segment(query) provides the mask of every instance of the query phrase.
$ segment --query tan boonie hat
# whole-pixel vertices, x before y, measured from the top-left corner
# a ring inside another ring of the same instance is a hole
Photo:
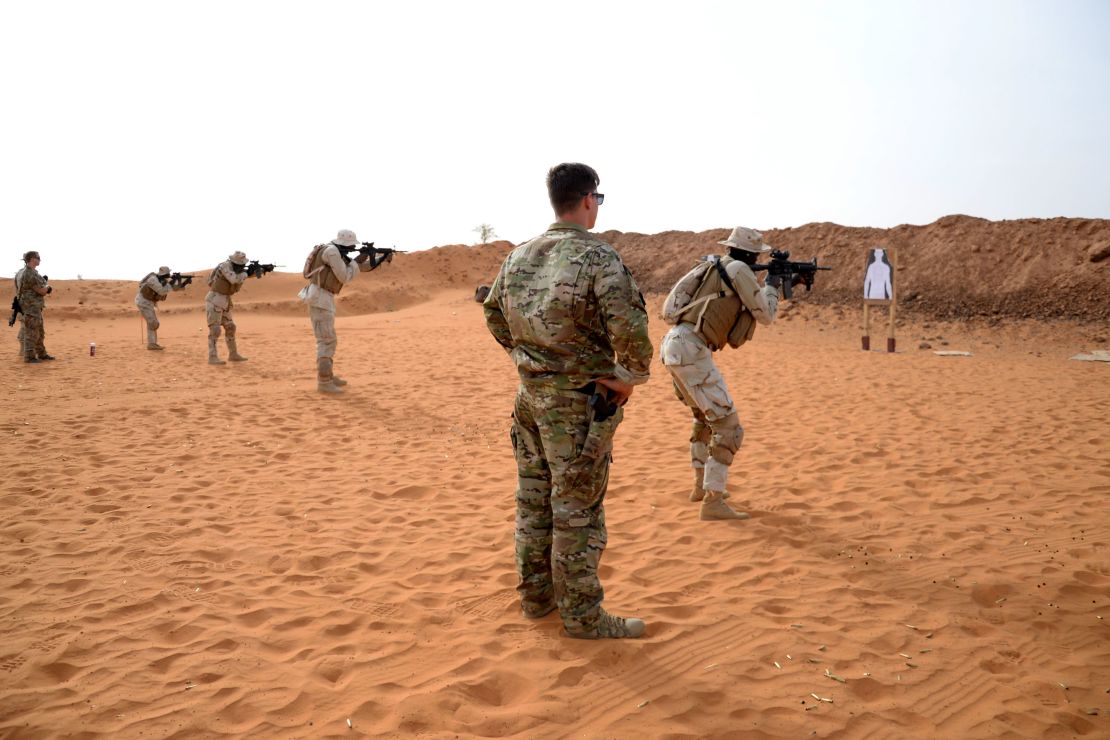
[[[337,236],[332,243],[338,246],[351,247],[358,246],[357,238],[354,232],[350,230],[343,229],[338,232]]]
[[[772,247],[764,243],[762,237],[762,233],[750,228],[742,227],[735,227],[728,239],[718,242],[731,248],[736,248],[755,253],[765,253],[771,251]]]
[[[233,263],[239,265],[244,265],[248,262],[247,257],[243,251],[237,251],[229,256],[229,260]]]
[[[168,266],[162,266],[158,268],[157,275],[162,276],[167,276],[172,272]]]

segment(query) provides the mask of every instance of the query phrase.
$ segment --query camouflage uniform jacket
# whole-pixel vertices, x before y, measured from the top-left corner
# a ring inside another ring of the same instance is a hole
[[[39,314],[45,306],[45,298],[35,292],[34,288],[45,288],[47,284],[46,280],[40,275],[36,269],[28,266],[18,271],[15,276],[15,290],[24,313]]]
[[[561,222],[553,224],[544,234],[514,249],[507,257],[483,305],[487,326],[496,340],[510,352],[523,381],[548,383],[558,388],[579,388],[598,378],[615,378],[634,385],[647,382],[653,352],[647,328],[648,322],[643,296],[616,251],[578,225]]]

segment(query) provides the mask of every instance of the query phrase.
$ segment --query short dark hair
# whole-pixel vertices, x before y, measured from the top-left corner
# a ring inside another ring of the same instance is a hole
[[[584,197],[584,193],[594,192],[600,182],[597,172],[592,168],[582,163],[562,163],[550,169],[547,176],[547,187],[551,204],[556,214],[566,213],[572,209],[577,201]]]
[[[40,258],[39,252],[31,250],[23,254],[23,261],[28,264],[32,259],[36,258]]]

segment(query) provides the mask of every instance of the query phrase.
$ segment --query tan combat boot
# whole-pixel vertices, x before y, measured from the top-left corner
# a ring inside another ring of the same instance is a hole
[[[217,341],[215,337],[209,337],[208,342],[208,351],[209,349],[208,362],[211,365],[223,365],[227,363],[219,358],[217,350]]]
[[[227,343],[229,351],[228,361],[237,362],[243,362],[249,359],[239,354],[237,350],[236,339],[233,337],[227,337]]]
[[[334,381],[334,377],[332,371],[332,358],[321,357],[317,359],[318,369],[318,391],[323,393],[340,394],[344,392]]]
[[[689,497],[690,502],[699,502],[704,498],[705,492],[703,488],[704,476],[704,468],[694,468],[694,485]]]
[[[147,350],[162,350],[165,348],[157,343],[156,331],[147,329]]]
[[[579,639],[606,639],[637,638],[644,634],[646,626],[643,620],[636,618],[626,618],[610,615],[602,608],[598,624],[594,629],[583,633],[566,633],[571,637]]]
[[[706,490],[700,511],[700,520],[737,520],[750,518],[747,513],[734,511],[724,500],[725,496],[724,492]]]

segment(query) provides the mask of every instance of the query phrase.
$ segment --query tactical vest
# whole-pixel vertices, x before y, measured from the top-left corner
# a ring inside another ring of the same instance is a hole
[[[319,245],[314,249],[310,263],[306,268],[305,276],[320,288],[336,295],[342,290],[344,283],[340,280],[331,267],[324,259],[324,252],[329,245]]]
[[[151,277],[157,277],[155,273],[150,273],[141,280],[140,289],[140,294],[149,301],[154,302],[165,300],[166,296],[159,294],[147,284],[147,280]]]
[[[723,255],[719,260],[720,269],[714,268],[707,271],[701,284],[689,302],[690,310],[682,315],[680,322],[693,325],[712,351],[717,351],[727,344],[736,349],[752,338],[756,325],[755,318],[732,288],[723,281],[720,273],[736,260]]]
[[[242,287],[243,283],[237,283],[233,284],[226,279],[221,272],[218,265],[212,272],[209,278],[208,283],[213,291],[219,294],[230,296],[238,292]]]

